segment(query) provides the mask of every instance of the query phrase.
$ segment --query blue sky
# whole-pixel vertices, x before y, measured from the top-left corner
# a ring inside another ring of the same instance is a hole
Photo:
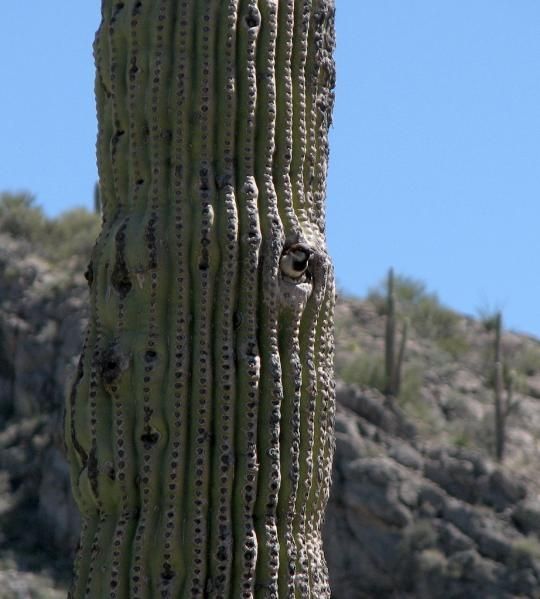
[[[540,254],[540,34],[540,1],[530,0],[337,0],[338,86],[332,138],[328,204],[328,236],[340,287],[361,296],[383,276],[388,267],[425,281],[447,305],[471,315],[483,307],[502,307],[508,327],[540,336],[540,271],[536,263]],[[51,216],[78,204],[90,207],[95,177],[95,120],[91,44],[99,19],[99,1],[56,0],[52,3],[34,1],[5,3],[0,22],[0,190],[30,190]]]

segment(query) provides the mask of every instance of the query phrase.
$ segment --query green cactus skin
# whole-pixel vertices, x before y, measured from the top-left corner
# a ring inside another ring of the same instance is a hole
[[[334,272],[326,250],[324,205],[334,78],[334,0],[102,0],[102,20],[95,43],[98,126],[97,154],[103,224],[86,274],[90,290],[90,319],[79,367],[67,401],[65,433],[74,495],[84,519],[75,565],[72,598],[240,598],[331,597],[320,529],[329,492],[334,444],[333,322]],[[284,265],[305,264],[290,271]]]

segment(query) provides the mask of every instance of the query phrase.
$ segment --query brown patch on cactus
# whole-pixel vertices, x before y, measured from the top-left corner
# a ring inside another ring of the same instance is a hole
[[[242,315],[239,311],[235,311],[233,315],[233,325],[234,329],[238,329],[240,326],[242,322]]]
[[[91,487],[92,491],[97,498],[98,496],[98,472],[97,451],[97,447],[93,445],[89,453],[87,461],[86,466]]]
[[[111,276],[111,283],[116,292],[118,293],[121,299],[125,299],[132,287],[132,283],[129,274],[124,254],[125,250],[125,235],[126,223],[124,223],[115,235],[116,250],[115,263]]]
[[[111,142],[112,148],[112,152],[115,153],[117,149],[118,144],[120,140],[125,133],[123,130],[118,130],[113,136]]]
[[[93,263],[94,262],[90,261],[85,272],[84,271],[84,276],[87,281],[89,287],[91,287],[93,283],[94,277],[93,267]]]
[[[125,298],[131,289],[132,285],[126,265],[126,263],[122,261],[117,261],[111,275],[111,282],[113,287],[120,297],[122,299],[126,299]]]
[[[103,79],[100,71],[98,67],[97,72],[98,80],[100,87],[106,98],[110,100],[112,97],[112,93],[107,85]]]
[[[199,261],[199,270],[204,271],[208,270],[209,266],[209,254],[208,250],[204,245],[201,249],[201,251]]]
[[[140,438],[143,443],[145,450],[149,450],[159,441],[160,435],[157,431],[151,429],[151,427],[147,426],[144,433],[142,434]]]
[[[116,471],[112,463],[108,462],[104,464],[103,469],[104,472],[109,479],[113,481],[116,480]]]
[[[117,345],[113,344],[104,352],[101,358],[100,369],[100,374],[105,385],[110,386],[118,380],[122,373],[128,369],[129,365],[129,357],[121,353]]]
[[[151,365],[155,363],[158,357],[157,352],[153,350],[147,350],[144,357],[146,364]]]
[[[114,11],[111,19],[111,23],[114,23],[119,13],[123,10],[125,6],[125,2],[117,2],[114,6]]]

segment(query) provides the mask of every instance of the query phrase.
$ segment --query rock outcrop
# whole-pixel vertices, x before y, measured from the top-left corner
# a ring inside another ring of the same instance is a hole
[[[526,484],[521,478],[495,466],[475,451],[422,442],[411,425],[394,403],[369,388],[361,390],[340,384],[338,388],[338,407],[336,417],[336,451],[331,498],[326,521],[325,540],[333,593],[336,599],[358,599],[380,597],[398,597],[419,599],[540,597],[540,543],[538,537],[538,505],[528,499]]]
[[[79,516],[71,497],[69,475],[63,451],[62,424],[64,388],[77,359],[85,326],[86,290],[83,277],[68,265],[61,271],[31,252],[27,245],[0,234],[0,485],[0,562],[14,557],[19,564],[34,563],[33,556],[42,553],[44,557],[43,567],[48,567],[46,555],[53,559],[50,566],[62,565],[62,557],[68,562],[78,538]]]

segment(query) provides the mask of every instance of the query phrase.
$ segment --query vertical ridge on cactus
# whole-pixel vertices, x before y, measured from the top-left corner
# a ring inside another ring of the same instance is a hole
[[[94,41],[98,130],[97,152],[102,225],[87,272],[90,294],[90,319],[80,363],[66,406],[66,440],[74,495],[84,520],[75,566],[72,598],[233,597],[331,597],[320,532],[329,491],[334,444],[333,331],[334,279],[325,239],[324,203],[334,80],[334,6],[331,0],[102,0],[102,21]]]

